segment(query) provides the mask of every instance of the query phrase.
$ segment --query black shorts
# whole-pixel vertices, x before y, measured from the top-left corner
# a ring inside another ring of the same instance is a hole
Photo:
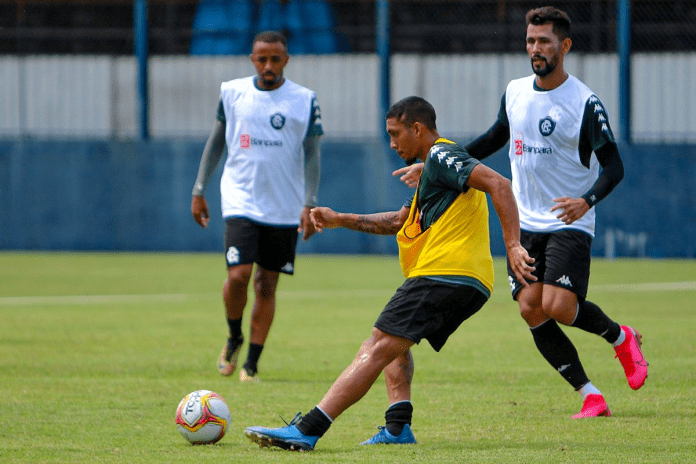
[[[521,244],[535,261],[533,265],[537,269],[532,273],[538,278],[537,282],[565,288],[577,294],[580,303],[585,300],[589,283],[592,237],[587,233],[576,230],[565,229],[556,232],[546,233],[536,233],[521,231]],[[513,299],[517,299],[517,294],[522,288],[512,271],[508,260],[508,275]]]
[[[374,325],[378,329],[386,333],[408,339],[417,344],[424,338],[428,341],[435,351],[440,351],[451,334],[458,328],[461,323],[480,310],[489,297],[473,286],[446,283],[422,277],[414,277],[406,280],[383,309]]]
[[[294,274],[294,262],[298,237],[297,226],[281,227],[264,225],[241,218],[227,218],[224,237],[226,262],[228,267],[239,265],[256,263],[266,270],[288,274]]]

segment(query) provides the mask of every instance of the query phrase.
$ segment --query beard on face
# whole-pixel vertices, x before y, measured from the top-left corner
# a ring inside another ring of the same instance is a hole
[[[272,86],[278,82],[280,80],[282,76],[277,76],[274,74],[268,73],[263,75],[262,74],[262,79],[265,85],[268,86]]]
[[[532,67],[534,73],[540,77],[544,77],[548,75],[554,71],[556,67],[556,63],[550,63],[545,57],[539,56],[535,56],[530,60]],[[545,65],[540,68],[536,68],[534,65],[534,59],[538,59],[542,60]]]
[[[403,160],[407,166],[410,166],[417,162],[418,158],[414,157],[412,158]]]

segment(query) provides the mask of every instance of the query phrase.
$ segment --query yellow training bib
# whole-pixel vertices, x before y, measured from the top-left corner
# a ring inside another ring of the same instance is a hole
[[[425,231],[421,231],[420,212],[417,207],[418,195],[416,191],[407,220],[397,235],[400,262],[405,278],[420,276],[466,276],[474,278],[492,292],[494,277],[488,225],[488,207],[485,193],[472,188],[465,193],[460,194],[441,216]]]

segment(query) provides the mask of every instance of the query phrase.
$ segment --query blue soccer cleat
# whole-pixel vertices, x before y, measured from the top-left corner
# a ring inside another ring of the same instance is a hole
[[[256,443],[261,447],[269,447],[273,446],[292,451],[308,451],[313,450],[315,445],[319,438],[318,436],[308,436],[300,432],[296,425],[302,418],[302,414],[298,413],[293,420],[284,427],[274,429],[256,426],[246,428],[244,433],[251,441]]]
[[[417,442],[412,432],[409,424],[405,424],[403,429],[400,435],[396,436],[393,435],[383,426],[378,427],[379,432],[367,441],[361,443],[361,445],[388,444],[416,444]]]

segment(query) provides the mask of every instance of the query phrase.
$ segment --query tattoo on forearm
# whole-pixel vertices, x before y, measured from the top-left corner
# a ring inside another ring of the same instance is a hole
[[[367,215],[358,215],[357,219],[354,225],[354,230],[369,233],[383,235],[394,235],[399,231],[400,225],[398,222],[398,212],[386,212]]]

